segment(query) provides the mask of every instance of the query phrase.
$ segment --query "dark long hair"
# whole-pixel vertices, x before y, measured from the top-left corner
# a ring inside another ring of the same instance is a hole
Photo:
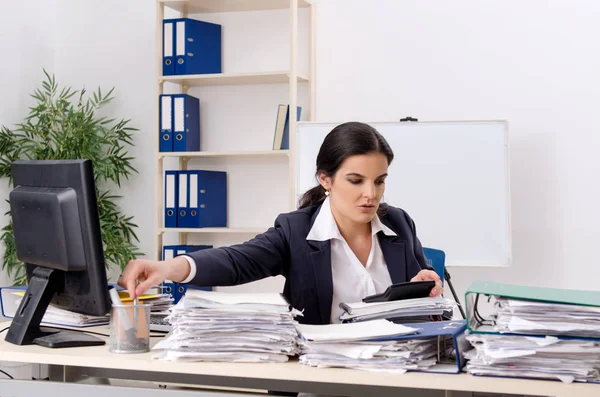
[[[316,162],[316,177],[321,171],[327,176],[333,178],[344,160],[350,156],[377,153],[383,154],[387,157],[388,165],[392,162],[394,155],[392,150],[383,136],[374,128],[369,125],[358,122],[348,122],[336,126],[325,138],[320,148]],[[305,192],[299,201],[299,208],[303,208],[321,203],[326,199],[325,190],[319,183],[317,186]],[[387,205],[381,203],[378,210],[379,215],[387,212]]]

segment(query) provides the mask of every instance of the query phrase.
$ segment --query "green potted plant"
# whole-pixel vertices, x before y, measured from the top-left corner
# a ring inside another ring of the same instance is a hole
[[[37,101],[30,109],[28,116],[12,130],[4,126],[0,127],[0,177],[7,178],[11,186],[11,162],[21,159],[51,160],[70,159],[90,159],[93,163],[99,214],[106,265],[108,269],[115,265],[124,268],[128,261],[141,255],[134,242],[139,240],[134,230],[137,226],[132,221],[133,217],[129,217],[122,214],[117,204],[118,196],[112,194],[108,186],[114,184],[120,187],[121,182],[132,174],[137,172],[131,163],[132,157],[128,156],[127,147],[133,145],[132,134],[136,129],[128,126],[130,120],[108,119],[97,114],[98,110],[111,101],[114,88],[104,95],[100,88],[89,97],[85,89],[74,90],[69,87],[59,89],[54,76],[50,76],[44,69],[45,78],[41,88],[36,88],[32,96]],[[25,266],[17,257],[12,225],[12,220],[2,228],[0,239],[5,249],[1,267],[17,285],[24,285],[26,281]]]

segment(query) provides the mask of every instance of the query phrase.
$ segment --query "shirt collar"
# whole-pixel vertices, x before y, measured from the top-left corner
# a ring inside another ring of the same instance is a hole
[[[325,241],[332,239],[343,239],[331,211],[329,197],[326,197],[322,205],[313,225],[306,238],[306,240]],[[396,236],[395,232],[383,224],[377,214],[371,221],[372,236],[381,231],[386,235],[391,236]]]

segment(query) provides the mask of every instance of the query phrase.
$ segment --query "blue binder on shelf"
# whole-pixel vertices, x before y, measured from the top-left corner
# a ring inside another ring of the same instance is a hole
[[[178,18],[172,20],[175,25],[175,75],[202,74],[215,74],[222,73],[222,29],[221,25],[210,23],[189,18]]]
[[[159,143],[159,152],[173,152],[173,116],[172,97],[171,95],[161,94],[159,97],[159,122],[160,126]]]
[[[178,199],[177,194],[179,190],[179,171],[171,170],[165,171],[164,195],[164,203],[165,208],[164,225],[165,228],[173,228],[177,227],[177,215],[178,207],[177,203]]]
[[[212,291],[212,287],[197,287],[189,284],[175,283],[170,281],[166,281],[162,283],[164,293],[170,293],[174,300],[174,304],[178,303],[181,298],[185,295],[187,289],[199,289],[208,291]],[[210,245],[167,245],[163,247],[163,260],[171,259],[178,255],[180,255],[200,250],[214,248]]]
[[[174,54],[175,46],[175,24],[173,20],[168,20],[163,20],[163,38],[162,49],[163,53],[162,74],[166,76],[175,74],[175,58]]]
[[[384,338],[378,338],[377,341],[392,340],[405,340],[431,338],[437,338],[437,363],[433,366],[427,369],[413,370],[408,370],[414,372],[426,372],[456,374],[460,373],[466,362],[464,352],[471,348],[470,344],[466,339],[465,331],[467,327],[466,320],[457,320],[455,321],[444,321],[404,324],[409,327],[419,329],[418,333],[414,334]],[[452,357],[452,352],[454,352],[454,357]]]
[[[179,203],[177,225],[184,228],[227,227],[227,176],[225,172],[218,171],[196,170],[179,171]]]
[[[167,260],[172,259],[178,255],[182,255],[187,253],[205,249],[214,248],[210,245],[164,245],[163,248],[163,260]]]
[[[200,151],[200,102],[198,98],[185,94],[175,94],[171,95],[173,103],[172,105],[173,111],[173,147],[172,151],[177,152]]]

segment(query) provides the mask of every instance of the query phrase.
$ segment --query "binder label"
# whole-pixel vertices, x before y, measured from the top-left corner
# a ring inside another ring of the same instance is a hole
[[[185,208],[188,207],[187,204],[187,173],[180,173],[179,178],[179,207]]]
[[[163,56],[166,57],[172,57],[173,55],[173,24],[171,23],[165,23],[163,24],[164,28],[163,36],[164,44],[164,51]]]
[[[174,107],[175,114],[174,125],[174,130],[177,132],[183,132],[184,130],[185,119],[184,110],[184,97],[177,97],[173,99],[175,100]]]
[[[173,174],[167,174],[166,177],[166,208],[174,208],[175,206],[175,175]]]
[[[185,21],[180,21],[176,23],[176,55],[179,56],[184,56],[185,54]]]
[[[198,207],[198,174],[190,174],[190,187],[189,185],[190,193],[190,203],[189,207],[194,209]]]
[[[161,129],[170,131],[172,127],[171,125],[172,111],[171,107],[172,103],[170,96],[163,96],[161,99],[162,103],[161,110],[162,108],[161,121]]]

